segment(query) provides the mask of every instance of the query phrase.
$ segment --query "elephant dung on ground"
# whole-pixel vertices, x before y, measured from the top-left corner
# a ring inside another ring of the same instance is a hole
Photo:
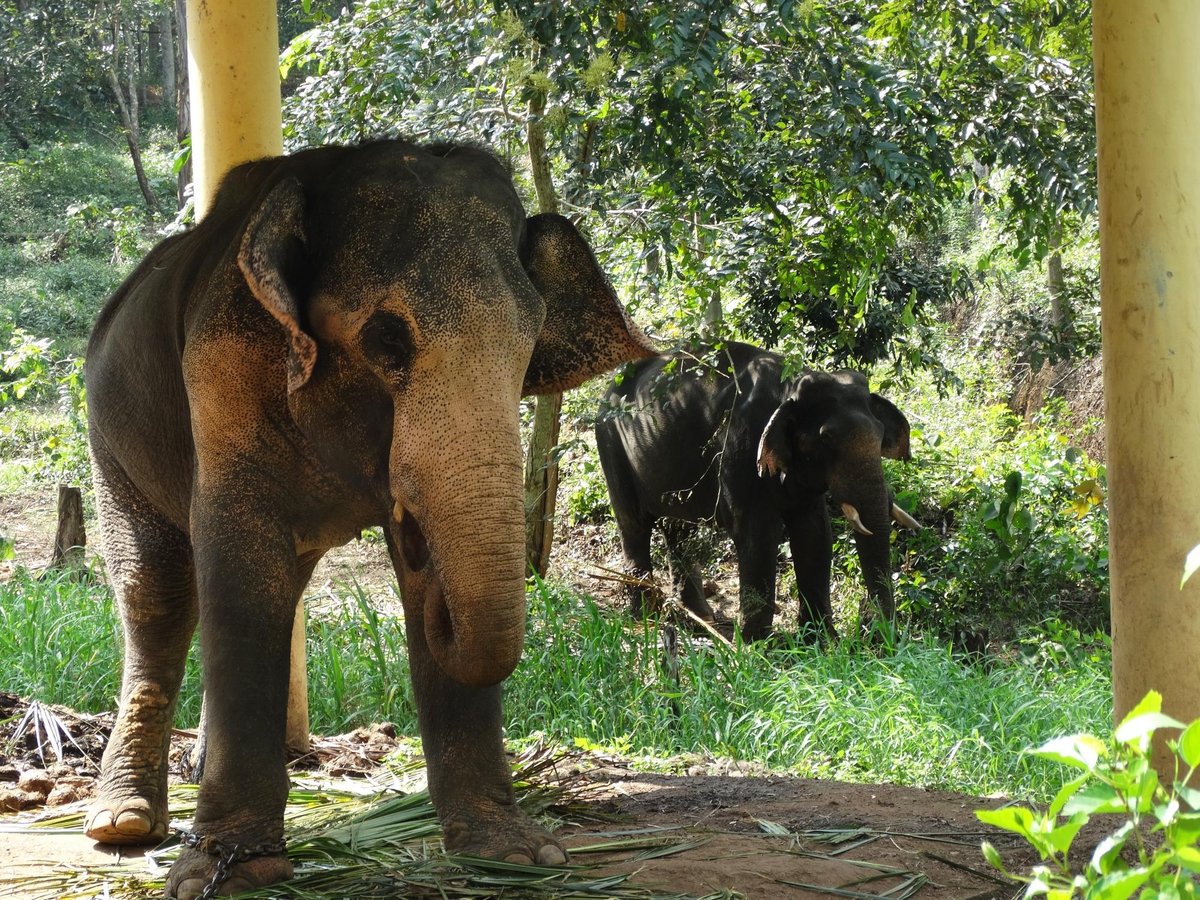
[[[660,521],[682,603],[701,617],[712,618],[697,572],[687,557],[683,523],[713,522],[732,538],[737,555],[741,630],[747,640],[768,636],[774,618],[778,545],[786,537],[790,544],[800,602],[799,627],[835,635],[830,596],[832,533],[827,494],[854,526],[856,546],[871,605],[890,623],[894,615],[889,542],[892,517],[911,527],[920,527],[893,502],[880,458],[909,459],[909,422],[891,402],[869,391],[866,378],[856,371],[804,372],[787,380],[782,357],[745,343],[729,343],[699,353],[653,357],[629,366],[613,383],[602,402],[595,437],[629,573],[644,586],[631,588],[631,612],[643,614],[651,571],[651,532]]]
[[[522,395],[567,389],[615,365],[651,354],[651,345],[629,321],[588,246],[567,219],[553,215],[526,217],[505,164],[480,148],[386,140],[355,147],[326,147],[242,165],[225,178],[211,211],[192,231],[161,242],[117,291],[99,315],[86,356],[91,453],[108,573],[122,611],[125,655],[118,721],[104,756],[100,790],[86,817],[86,834],[103,843],[156,843],[167,833],[167,749],[184,662],[194,627],[201,624],[208,752],[191,839],[167,877],[170,896],[194,899],[232,859],[222,895],[284,880],[293,873],[282,840],[287,785],[284,742],[291,628],[298,598],[323,552],[380,525],[402,589],[412,675],[432,794],[449,850],[547,864],[567,859],[560,843],[516,808],[502,744],[500,687],[521,656],[525,630],[525,572],[519,400]]]

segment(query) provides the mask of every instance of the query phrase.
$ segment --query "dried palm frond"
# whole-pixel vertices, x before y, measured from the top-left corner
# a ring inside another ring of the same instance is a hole
[[[61,761],[63,757],[64,739],[77,749],[81,757],[89,756],[75,741],[69,728],[60,718],[52,708],[36,700],[30,700],[23,715],[14,726],[8,744],[10,751],[21,740],[33,736],[33,746],[42,762],[46,763],[45,750],[52,750],[55,760]]]
[[[427,790],[404,792],[387,784],[411,783],[412,767],[402,766],[367,785],[342,781],[336,785],[314,786],[313,779],[294,779],[285,816],[289,854],[297,869],[293,880],[246,896],[295,898],[299,900],[370,900],[395,897],[464,898],[612,898],[616,900],[698,900],[692,896],[628,884],[629,874],[600,874],[594,866],[548,867],[446,854],[440,848],[440,828]],[[174,841],[148,853],[146,871],[131,877],[129,865],[96,868],[88,871],[61,871],[20,881],[20,889],[27,895],[68,900],[115,897],[139,900],[161,896],[167,868],[181,848]],[[536,747],[519,757],[516,784],[519,803],[533,816],[571,800],[571,787],[583,784],[565,764],[565,756]],[[643,830],[574,851],[579,854],[604,852],[606,864],[669,855],[695,847],[698,841],[681,834],[677,840],[664,831],[652,835]],[[177,785],[169,790],[169,806],[174,820],[189,820],[194,815],[197,786]],[[76,829],[82,827],[82,811],[38,819],[29,829]],[[701,900],[718,900],[720,893]]]

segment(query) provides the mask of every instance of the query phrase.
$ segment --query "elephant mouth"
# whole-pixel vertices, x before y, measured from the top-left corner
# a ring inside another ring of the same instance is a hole
[[[402,555],[407,566],[413,571],[420,571],[429,563],[430,557],[429,547],[424,534],[415,516],[407,512],[398,500],[393,510],[393,514],[399,524],[400,547]]]

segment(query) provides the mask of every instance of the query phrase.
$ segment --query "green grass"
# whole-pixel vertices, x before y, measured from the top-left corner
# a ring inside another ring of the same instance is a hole
[[[804,776],[928,786],[980,794],[997,792],[1043,802],[1058,789],[1062,775],[1054,766],[1022,752],[1059,734],[1107,730],[1112,710],[1107,647],[1033,645],[1007,659],[967,662],[932,642],[905,641],[888,654],[849,641],[825,650],[783,642],[767,650],[747,646],[734,651],[680,635],[678,684],[665,671],[658,627],[636,625],[559,586],[540,584],[530,590],[530,624],[525,658],[504,689],[508,737],[518,743],[541,736],[558,743],[605,747],[660,760],[683,753],[735,757]],[[37,579],[20,572],[0,587],[0,671],[7,673],[3,688],[31,698],[93,712],[113,708],[118,683],[119,629],[108,590],[100,583],[63,577]],[[316,733],[338,733],[373,721],[392,720],[403,733],[417,734],[401,621],[378,613],[361,587],[348,587],[337,610],[314,617],[309,626],[310,717]],[[190,726],[197,720],[199,681],[192,658],[177,721]]]

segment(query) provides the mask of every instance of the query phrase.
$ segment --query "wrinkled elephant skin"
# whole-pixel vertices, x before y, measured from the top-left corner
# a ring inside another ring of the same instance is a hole
[[[559,843],[516,809],[502,747],[499,685],[521,657],[525,626],[522,470],[518,401],[523,394],[562,390],[653,349],[629,321],[584,240],[559,216],[526,217],[505,166],[482,149],[384,140],[358,147],[327,147],[243,165],[226,177],[209,215],[190,232],[163,241],[108,301],[92,334],[86,365],[94,478],[108,573],[123,614],[125,656],[118,722],[105,753],[100,791],[84,825],[89,836],[106,843],[155,843],[167,833],[167,749],[186,652],[198,621],[203,651],[208,754],[193,830],[205,847],[186,849],[169,873],[168,894],[195,898],[211,880],[220,844],[255,848],[255,857],[234,865],[223,895],[286,879],[292,871],[281,845],[286,787],[284,737],[291,628],[298,599],[321,554],[375,525],[384,527],[402,593],[430,785],[450,849],[548,863],[566,859]]]
[[[636,615],[644,613],[651,567],[651,532],[660,521],[682,603],[701,617],[712,617],[687,547],[685,523],[713,522],[732,538],[737,556],[741,631],[746,640],[767,637],[774,618],[778,545],[789,540],[800,601],[799,627],[835,635],[829,592],[832,534],[827,494],[854,523],[856,546],[872,606],[890,621],[894,615],[889,546],[892,501],[880,457],[909,458],[909,422],[891,402],[869,391],[865,376],[849,370],[828,373],[807,371],[785,381],[783,358],[747,344],[731,343],[699,355],[662,356],[635,363],[614,381],[602,404],[596,431],[597,445],[629,573],[644,586],[631,588],[631,610]]]

